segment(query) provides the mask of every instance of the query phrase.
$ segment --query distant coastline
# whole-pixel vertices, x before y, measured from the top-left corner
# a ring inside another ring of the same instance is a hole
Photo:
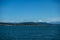
[[[28,22],[16,23],[8,23],[0,22],[0,26],[47,26],[56,25],[54,26],[59,25],[60,25],[60,24],[53,24],[42,22],[35,22],[37,23],[33,22]]]

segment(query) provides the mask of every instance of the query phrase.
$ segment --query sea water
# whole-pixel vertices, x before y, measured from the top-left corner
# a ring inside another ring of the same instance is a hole
[[[0,26],[0,40],[60,40],[60,27],[56,26]]]

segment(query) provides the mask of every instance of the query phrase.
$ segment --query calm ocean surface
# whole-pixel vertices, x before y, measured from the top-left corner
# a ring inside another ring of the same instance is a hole
[[[0,26],[0,40],[60,40],[60,27],[56,26]]]

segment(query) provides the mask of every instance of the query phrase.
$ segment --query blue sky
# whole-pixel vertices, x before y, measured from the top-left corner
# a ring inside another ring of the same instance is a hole
[[[1,12],[0,16],[1,15],[0,17],[0,21],[11,22],[22,22],[29,21],[42,20],[49,20],[49,21],[53,20],[54,22],[54,18],[55,19],[60,20],[59,17],[60,19],[60,16],[59,9],[60,11],[59,7],[60,1],[58,0],[1,0],[0,4]]]

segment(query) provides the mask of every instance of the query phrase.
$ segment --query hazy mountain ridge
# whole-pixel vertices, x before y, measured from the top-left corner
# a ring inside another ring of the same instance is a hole
[[[60,24],[60,21],[55,21],[57,22],[50,22],[53,24]]]

